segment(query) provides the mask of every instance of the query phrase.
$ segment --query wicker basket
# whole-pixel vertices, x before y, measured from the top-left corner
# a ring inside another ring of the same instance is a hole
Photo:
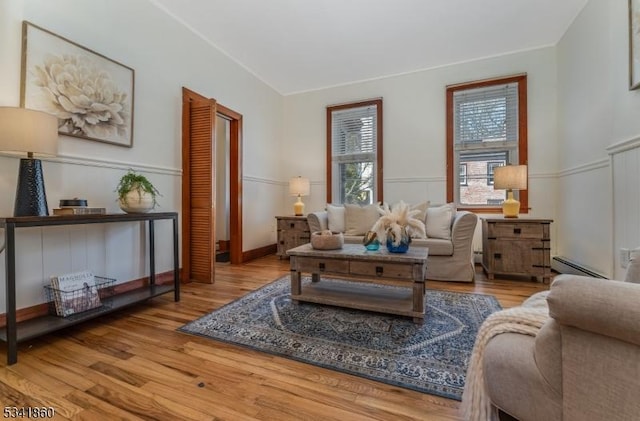
[[[328,235],[318,231],[311,234],[311,244],[314,249],[324,250],[328,250],[341,249],[343,246],[344,238],[342,233]]]

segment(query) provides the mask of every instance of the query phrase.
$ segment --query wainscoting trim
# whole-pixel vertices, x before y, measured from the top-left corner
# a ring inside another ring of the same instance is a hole
[[[604,168],[608,168],[610,166],[610,162],[609,158],[604,158],[599,160],[588,163],[583,164],[575,167],[560,171],[558,174],[559,177],[565,177],[571,175],[593,171]]]
[[[635,149],[640,147],[640,137],[636,137],[630,139],[624,140],[613,144],[606,148],[606,149],[610,155],[618,154],[630,150]]]
[[[132,169],[138,171],[142,171],[150,173],[163,174],[173,176],[182,176],[182,170],[178,168],[174,168],[161,166],[135,163],[118,161],[107,159],[88,158],[83,156],[67,154],[60,154],[54,157],[39,157],[40,160],[48,162],[83,166],[104,168],[120,170],[125,170]],[[13,158],[22,158],[14,154],[6,153],[0,153],[0,155]]]

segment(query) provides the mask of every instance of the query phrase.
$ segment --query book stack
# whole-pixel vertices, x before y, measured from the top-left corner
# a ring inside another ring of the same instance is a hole
[[[65,317],[77,313],[89,310],[101,306],[101,302],[95,278],[92,272],[88,271],[79,272],[55,276],[52,276],[50,280],[51,284],[50,289],[55,306],[57,316]]]
[[[106,214],[106,208],[100,207],[66,207],[62,208],[53,208],[53,215],[80,215],[101,214]]]
[[[60,208],[53,209],[53,215],[81,215],[104,214],[106,213],[106,208],[100,207],[88,207],[88,203],[86,199],[80,199],[76,198],[72,199],[60,199]]]

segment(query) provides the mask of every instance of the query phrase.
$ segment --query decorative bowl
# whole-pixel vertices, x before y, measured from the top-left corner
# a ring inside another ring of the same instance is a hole
[[[364,236],[363,239],[363,244],[367,250],[372,251],[376,251],[380,248],[380,243],[377,237],[377,234],[373,231],[367,231]]]
[[[314,249],[324,250],[328,250],[341,249],[344,243],[344,238],[342,233],[334,234],[327,231],[316,231],[311,234],[311,244]]]

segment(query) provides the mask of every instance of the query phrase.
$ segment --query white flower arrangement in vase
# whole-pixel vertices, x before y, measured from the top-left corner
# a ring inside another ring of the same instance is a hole
[[[410,243],[412,237],[425,237],[426,231],[424,222],[414,216],[421,214],[421,210],[417,209],[411,210],[410,205],[401,200],[390,208],[388,203],[378,207],[378,211],[381,216],[376,222],[371,229],[376,235],[381,244],[387,244],[388,240],[394,247],[398,247],[402,243]]]

